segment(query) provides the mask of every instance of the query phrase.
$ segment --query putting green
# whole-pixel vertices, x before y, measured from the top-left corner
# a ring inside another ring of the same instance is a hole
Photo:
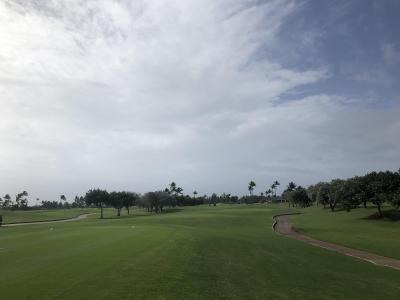
[[[400,271],[380,267],[281,236],[271,230],[272,215],[283,210],[277,206],[253,205],[219,205],[215,207],[204,206],[185,208],[179,211],[157,215],[145,215],[101,220],[92,218],[75,222],[26,226],[0,229],[0,299],[197,299],[398,299],[400,295]]]

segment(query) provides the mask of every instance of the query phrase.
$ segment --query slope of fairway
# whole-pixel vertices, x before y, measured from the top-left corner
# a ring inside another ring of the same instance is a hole
[[[5,224],[21,222],[30,222],[39,221],[56,220],[70,218],[75,217],[82,214],[89,213],[98,212],[96,209],[86,208],[85,209],[81,208],[72,208],[70,209],[58,209],[48,210],[44,209],[38,210],[19,211],[6,210],[0,209],[0,213],[3,217],[3,223]]]
[[[210,299],[398,299],[400,295],[399,271],[380,267],[303,243],[277,234],[271,230],[272,215],[283,210],[263,205],[244,205],[228,206],[222,205],[215,207],[203,206],[184,209],[178,212],[156,215],[127,217],[122,219],[89,219],[75,222],[0,229],[0,294],[2,299]]]
[[[368,219],[368,217],[376,212],[376,208],[361,208],[350,211],[352,212],[340,211],[332,213],[330,210],[315,206],[302,210],[305,214],[293,216],[290,218],[296,230],[301,233],[321,240],[335,243],[350,247],[355,249],[364,250],[377,254],[398,259],[400,259],[400,221],[397,222],[385,220]]]

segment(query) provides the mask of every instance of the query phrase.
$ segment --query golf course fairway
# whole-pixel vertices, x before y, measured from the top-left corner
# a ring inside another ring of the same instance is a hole
[[[375,265],[291,239],[276,233],[271,229],[272,216],[286,210],[276,205],[257,204],[253,205],[227,205],[187,207],[166,213],[135,215],[116,218],[114,210],[107,211],[106,219],[100,220],[97,215],[75,222],[33,225],[0,228],[0,299],[230,299],[400,299],[400,271]]]

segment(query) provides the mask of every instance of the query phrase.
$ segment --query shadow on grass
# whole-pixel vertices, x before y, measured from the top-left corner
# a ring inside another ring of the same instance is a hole
[[[173,213],[179,212],[183,210],[183,208],[165,208],[167,209],[163,209],[163,211],[158,213],[152,212],[148,212],[145,210],[137,212],[132,212],[128,215],[117,216],[116,214],[112,216],[106,216],[103,218],[108,220],[115,219],[123,219],[141,217],[146,217],[158,215]]]
[[[381,212],[383,213],[383,217],[380,216],[378,212],[375,213],[369,216],[363,218],[361,219],[370,220],[384,220],[394,222],[400,221],[400,212],[399,210],[391,209],[393,210],[388,210]]]
[[[183,208],[167,208],[163,210],[162,213],[174,213],[178,212],[183,211]]]

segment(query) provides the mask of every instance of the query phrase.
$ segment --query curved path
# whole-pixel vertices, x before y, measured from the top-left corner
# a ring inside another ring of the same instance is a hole
[[[76,221],[84,219],[93,214],[94,213],[89,213],[87,214],[82,214],[72,218],[64,219],[53,220],[41,221],[24,222],[18,223],[3,224],[1,227],[10,227],[26,225],[42,224],[61,223],[65,222]]]
[[[286,214],[278,215],[273,217],[274,221],[272,228],[277,232],[283,235],[285,235],[297,240],[299,240],[310,244],[316,246],[340,253],[349,256],[364,260],[379,266],[384,266],[400,270],[400,260],[395,259],[382,256],[363,251],[350,248],[336,244],[322,241],[306,236],[295,231],[292,227],[288,219],[290,215],[299,214],[297,213]]]

